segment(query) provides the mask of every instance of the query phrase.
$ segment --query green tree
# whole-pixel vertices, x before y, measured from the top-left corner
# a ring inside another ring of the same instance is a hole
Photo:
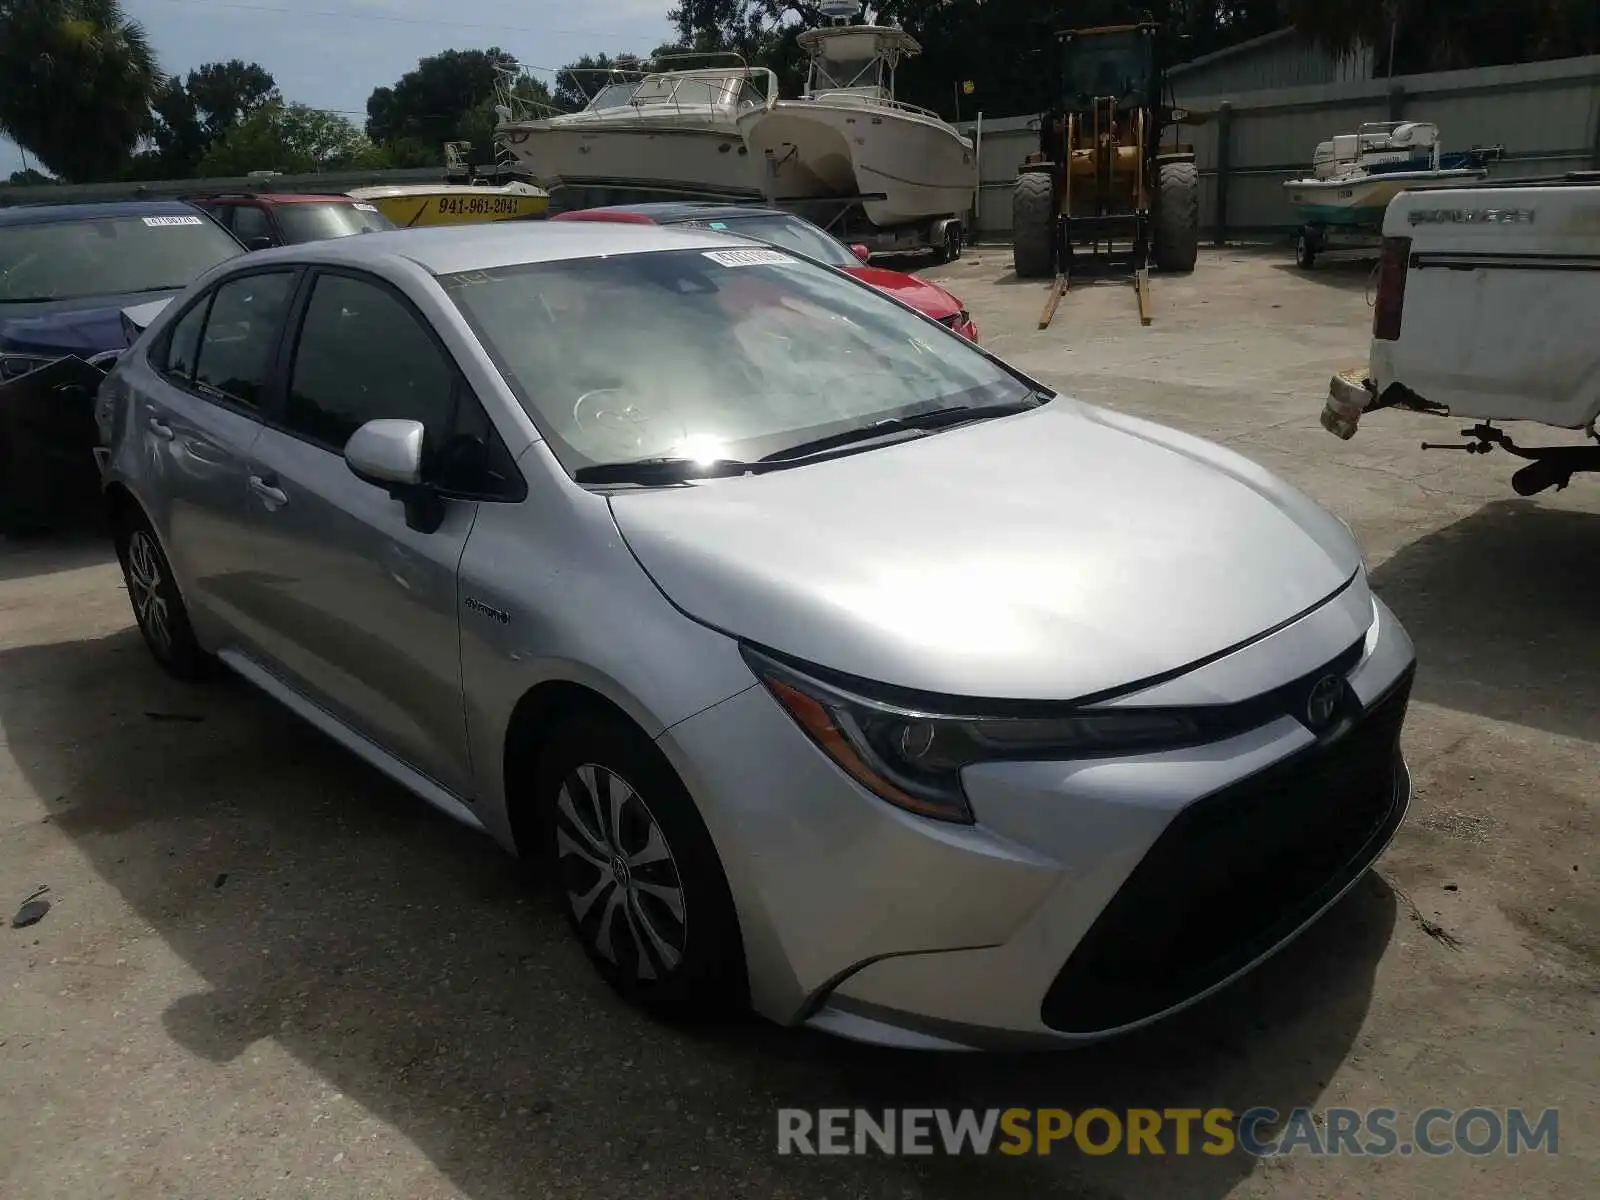
[[[187,80],[174,76],[165,81],[152,100],[152,122],[148,140],[153,148],[135,156],[127,177],[136,179],[181,178],[193,175],[209,148],[268,103],[281,99],[273,76],[258,64],[236,60],[208,63],[188,73]]]
[[[368,98],[366,132],[371,141],[387,148],[393,157],[413,158],[426,146],[429,165],[441,162],[443,142],[456,140],[473,141],[475,162],[493,162],[492,135],[497,120],[495,105],[506,91],[522,104],[547,105],[551,97],[544,83],[521,71],[514,56],[496,46],[483,50],[448,50],[423,59],[392,86],[376,88]]]
[[[1346,52],[1364,43],[1375,49],[1379,74],[1390,73],[1389,46],[1394,45],[1393,73],[1432,71],[1494,65],[1591,54],[1600,51],[1600,4],[1590,0],[1462,0],[1449,6],[1416,0],[1339,0],[1335,3],[1318,3],[1314,0],[1283,0],[1283,13],[1296,28],[1333,52]]]
[[[49,171],[73,183],[116,178],[128,164],[139,137],[149,131],[151,103],[162,80],[143,28],[125,14],[117,0],[0,0],[0,129],[39,160]]]
[[[235,126],[207,151],[198,167],[205,176],[241,176],[257,170],[274,170],[288,174],[305,173],[356,166],[374,166],[383,164],[380,153],[355,125],[341,115],[301,104],[270,100],[248,118]]]

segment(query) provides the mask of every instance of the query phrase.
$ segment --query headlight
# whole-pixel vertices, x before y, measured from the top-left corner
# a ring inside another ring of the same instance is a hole
[[[1207,739],[1208,732],[1193,713],[1168,710],[1118,711],[1074,710],[1058,714],[1013,716],[955,715],[909,707],[819,680],[744,646],[740,647],[746,661],[778,702],[828,757],[861,785],[883,799],[913,813],[951,822],[974,822],[960,779],[962,769],[975,763],[1057,757],[1076,758],[1176,747]]]
[[[55,358],[29,355],[3,354],[0,358],[0,381],[11,380],[50,364]]]

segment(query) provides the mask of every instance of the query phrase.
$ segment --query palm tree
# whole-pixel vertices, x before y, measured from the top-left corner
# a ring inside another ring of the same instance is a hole
[[[117,178],[126,167],[139,137],[150,128],[150,103],[162,79],[143,28],[125,14],[118,0],[0,0],[0,129],[59,177],[75,183]]]

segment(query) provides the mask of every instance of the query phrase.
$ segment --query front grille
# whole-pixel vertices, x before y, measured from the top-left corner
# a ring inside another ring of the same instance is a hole
[[[1216,985],[1282,941],[1368,867],[1404,815],[1399,741],[1412,683],[1410,672],[1343,732],[1185,808],[1161,835],[1073,952],[1046,995],[1041,1014],[1044,1024],[1060,1032],[1095,1033],[1151,1017]]]

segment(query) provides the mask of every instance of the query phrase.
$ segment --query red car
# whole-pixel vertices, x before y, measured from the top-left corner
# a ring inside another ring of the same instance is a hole
[[[911,306],[972,341],[978,341],[978,331],[969,313],[956,296],[934,283],[905,273],[869,266],[866,246],[847,247],[815,224],[782,210],[747,206],[680,202],[654,202],[574,210],[553,216],[552,220],[604,221],[667,225],[688,225],[720,231],[757,240],[802,254],[844,271]]]
[[[341,194],[235,193],[227,194],[200,194],[183,197],[208,213],[251,250],[323,240],[367,232],[392,229],[396,226],[373,205]]]

